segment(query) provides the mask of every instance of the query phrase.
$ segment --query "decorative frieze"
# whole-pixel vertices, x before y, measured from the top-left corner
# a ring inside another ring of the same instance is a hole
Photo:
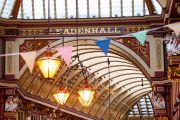
[[[83,27],[74,27],[56,28],[51,28],[50,33],[52,35],[61,35],[61,34],[69,36],[70,35],[77,35],[75,34],[82,35],[94,35],[115,34],[121,34],[134,32],[141,31],[145,30],[150,28],[150,26],[139,26],[136,25],[132,26],[99,26]],[[49,32],[48,31],[47,29],[38,29],[31,28],[27,29],[19,29],[17,33],[18,33],[19,36],[30,36],[34,35],[38,36],[39,35],[45,35]]]
[[[135,38],[129,37],[125,37],[127,38],[119,38],[115,39],[116,41],[124,45],[133,51],[137,54],[138,54],[138,56],[142,58],[147,65],[150,66],[150,55],[149,46],[149,42],[145,42],[145,44],[143,46],[141,45],[140,44]]]

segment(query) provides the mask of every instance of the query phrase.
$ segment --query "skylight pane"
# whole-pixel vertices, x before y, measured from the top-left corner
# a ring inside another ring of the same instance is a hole
[[[138,108],[136,104],[134,107],[135,108],[133,109]]]
[[[23,9],[24,19],[32,19],[32,0],[23,0]]]
[[[149,15],[149,11],[146,4],[145,5],[145,15]]]
[[[123,16],[132,16],[132,0],[123,0]]]
[[[53,20],[55,17],[54,4],[54,0],[50,0],[50,16]]]
[[[154,6],[157,13],[157,14],[161,14],[162,8],[159,3],[155,0],[151,0]]]
[[[1,17],[5,18],[9,18],[12,11],[12,10],[15,0],[7,0],[2,13]]]
[[[50,18],[53,19],[55,18],[55,16],[54,13],[55,15],[54,8],[54,0],[50,0]],[[48,18],[48,0],[45,0],[45,4],[46,14],[46,18]]]
[[[134,112],[130,111],[129,115],[132,115],[133,113]]]
[[[143,97],[142,99],[140,99],[141,102],[145,101]]]
[[[0,0],[0,13],[1,13],[5,0]]]
[[[150,100],[147,94],[146,96],[144,96],[140,99],[136,105],[134,105],[133,110],[132,110],[131,111],[129,114],[129,116],[132,116],[132,112],[133,111],[134,113],[133,117],[134,116],[140,116],[140,114],[141,112],[143,116],[153,116],[154,115],[153,112],[152,105]],[[137,106],[138,103],[140,110],[140,112]]]
[[[87,18],[87,0],[78,0],[78,6],[79,18]]]
[[[43,13],[43,0],[34,0],[34,7],[35,15],[35,19],[43,19],[44,18]]]
[[[101,16],[102,17],[110,17],[110,11],[109,0],[100,0]]]
[[[143,16],[143,0],[134,0],[134,16]]]
[[[65,14],[65,0],[56,0],[56,6],[57,18],[65,18],[66,17]]]
[[[122,0],[112,0],[112,17],[120,17],[121,15],[121,2],[120,1]]]
[[[68,12],[68,18],[76,18],[76,0],[67,0]]]
[[[95,17],[99,17],[98,14],[98,0],[89,0],[89,8],[90,18]]]

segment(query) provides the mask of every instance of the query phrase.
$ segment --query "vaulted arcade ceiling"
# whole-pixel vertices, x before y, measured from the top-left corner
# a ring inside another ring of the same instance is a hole
[[[147,73],[142,73],[143,68],[137,67],[138,61],[124,51],[120,43],[113,41],[110,47],[110,51],[106,57],[95,44],[93,39],[79,39],[78,45],[78,54],[77,52],[77,43],[76,39],[67,39],[65,45],[73,45],[73,56],[72,60],[71,67],[67,67],[66,64],[62,64],[62,67],[60,67],[53,81],[49,81],[44,79],[36,64],[34,70],[32,74],[29,73],[28,69],[25,70],[19,79],[19,83],[22,88],[27,94],[35,96],[39,98],[47,101],[56,102],[52,94],[57,91],[60,84],[70,91],[70,96],[66,102],[65,106],[74,110],[82,112],[98,118],[102,118],[106,120],[109,118],[114,119],[124,119],[127,117],[130,110],[142,97],[149,93],[152,89],[150,83],[145,75]],[[89,107],[83,107],[77,99],[77,92],[82,86],[84,82],[84,78],[80,64],[77,58],[77,53],[79,56],[80,60],[85,67],[87,71],[89,85],[96,91],[96,96],[93,101]],[[51,47],[57,47],[62,46],[62,40],[58,40],[51,43]],[[109,105],[109,89],[108,85],[110,79],[110,86],[111,93],[110,106],[111,112],[110,117],[108,113]],[[44,56],[45,46],[39,53],[40,56]],[[108,70],[107,58],[111,59],[110,60],[110,73]],[[55,50],[53,53],[55,57],[59,57],[59,55]],[[142,83],[142,78],[143,80],[143,86]]]
[[[135,40],[129,44],[128,40],[122,41],[121,42],[113,41],[110,47],[110,51],[108,55],[110,60],[110,73],[108,70],[107,58],[94,43],[95,39],[89,38],[83,38],[79,37],[78,53],[79,57],[86,69],[89,83],[96,92],[96,96],[91,105],[87,108],[82,106],[77,99],[77,91],[83,86],[84,78],[80,64],[77,58],[77,45],[76,38],[67,38],[65,45],[73,45],[73,55],[71,67],[68,67],[63,63],[53,81],[45,80],[36,64],[32,74],[29,73],[24,61],[20,58],[19,73],[19,87],[26,95],[44,102],[48,102],[52,104],[56,103],[53,94],[57,91],[60,84],[62,85],[71,92],[70,96],[64,106],[59,106],[63,109],[66,108],[70,111],[80,112],[97,118],[110,119],[126,119],[129,113],[130,116],[139,115],[148,116],[153,115],[152,105],[150,111],[146,101],[150,102],[148,94],[152,90],[149,77],[145,70],[141,64],[142,61],[148,65],[149,65],[149,56],[146,50],[149,48],[148,44],[142,47]],[[128,24],[132,25],[131,17],[143,19],[143,23],[148,25],[153,28],[153,25],[160,25],[163,20],[162,15],[162,7],[170,6],[171,1],[174,7],[176,0],[166,0],[160,7],[159,0],[97,0],[94,4],[94,0],[77,0],[78,2],[76,5],[76,0],[51,0],[50,9],[50,19],[61,19],[57,22],[51,21],[53,27],[67,27],[67,24],[61,21],[62,18],[63,21],[70,20],[68,25],[77,27],[83,20],[87,25],[100,26],[102,21],[106,18],[107,26],[110,24],[120,26],[118,25]],[[37,27],[47,28],[46,20],[41,19],[48,19],[48,0],[0,0],[0,10],[1,22],[4,29],[10,28],[14,25],[18,29],[22,29],[30,26],[33,30],[24,36],[32,37],[32,32]],[[123,49],[129,45],[134,49],[130,49],[139,55],[141,60],[140,62],[131,54]],[[41,51],[40,48],[36,47],[39,51],[39,57],[44,56],[48,41],[43,41],[43,46]],[[52,48],[62,46],[62,41],[55,39],[50,45]],[[110,117],[108,112],[109,106],[109,89],[108,84],[110,79],[111,85],[111,93],[110,108],[111,110]],[[26,47],[22,45],[25,49],[19,52],[21,52],[33,50],[30,48],[35,46],[30,42]],[[167,15],[172,16],[177,13],[173,7],[168,7],[174,11],[171,15],[171,12]],[[142,24],[140,20],[135,19],[132,24]],[[61,58],[57,52],[57,51],[53,51],[53,56]],[[15,23],[11,22],[11,19],[19,19]],[[114,18],[120,18],[124,18],[120,22]],[[82,18],[82,21],[78,21],[73,18]],[[112,22],[107,18],[113,18]],[[139,101],[140,101],[139,105],[134,105]],[[7,21],[9,27],[5,26]],[[31,19],[40,19],[34,21]],[[91,20],[96,20],[96,22],[92,22]],[[89,20],[83,18],[91,18]],[[38,24],[41,20],[42,24]],[[23,34],[19,37],[24,37]],[[143,110],[136,110],[140,108]],[[141,84],[143,79],[143,85]],[[142,111],[146,109],[148,111]],[[17,33],[22,33],[18,31]],[[132,111],[133,105],[134,109]],[[85,22],[89,22],[89,24]],[[83,22],[82,26],[84,26]]]

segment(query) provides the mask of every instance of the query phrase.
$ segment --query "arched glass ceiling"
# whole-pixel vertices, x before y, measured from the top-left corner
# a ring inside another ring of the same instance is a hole
[[[51,19],[75,18],[78,17],[79,18],[94,18],[113,17],[117,17],[136,16],[142,16],[149,15],[149,11],[147,6],[145,0],[77,0],[79,4],[76,4],[76,0],[50,0],[50,15]],[[19,10],[17,18],[22,19],[47,19],[48,17],[48,0],[22,0]],[[14,5],[14,3],[18,0],[0,0],[0,16],[3,18],[8,18],[12,17],[12,12]],[[155,8],[157,14],[161,14],[161,12],[162,8],[156,0],[152,0],[153,7]],[[77,12],[77,16],[76,15],[76,6],[78,10]]]
[[[94,41],[89,40],[79,39],[78,54],[80,60],[83,65],[86,69],[87,77],[89,84],[92,88],[92,89],[96,91],[97,95],[93,100],[90,106],[85,108],[78,101],[76,97],[77,92],[82,86],[84,82],[84,77],[82,69],[79,65],[80,64],[77,58],[73,58],[77,55],[77,47],[75,46],[73,47],[72,60],[71,67],[69,68],[64,64],[58,71],[54,79],[51,83],[43,80],[39,80],[38,76],[40,72],[35,65],[34,69],[33,74],[29,74],[26,70],[22,75],[19,81],[25,91],[35,96],[41,97],[42,99],[49,100],[55,102],[55,100],[53,97],[53,92],[56,92],[60,81],[63,86],[69,90],[70,94],[65,106],[74,110],[81,111],[88,114],[107,120],[110,118],[114,120],[117,118],[121,119],[121,117],[128,117],[129,109],[133,107],[136,102],[143,96],[149,93],[152,89],[150,83],[141,71],[130,61],[121,55],[120,49],[111,44],[108,55],[110,62],[109,69],[110,67],[110,74],[108,70],[107,55],[106,57],[95,44]],[[53,43],[56,47],[61,46],[61,41],[60,40]],[[73,41],[65,44],[68,45],[76,44],[76,41]],[[108,111],[110,106],[112,113],[109,117]],[[58,57],[59,55],[56,51],[53,56]],[[109,88],[111,93],[111,98],[109,102]],[[141,80],[143,78],[143,86]],[[110,87],[109,84],[109,79],[110,81]]]
[[[154,115],[154,113],[151,101],[149,95],[145,95],[147,96],[143,96],[137,103],[138,104],[135,104],[133,108],[130,112],[128,116],[130,118],[136,116],[137,117],[141,117],[139,116],[144,117],[153,117]]]

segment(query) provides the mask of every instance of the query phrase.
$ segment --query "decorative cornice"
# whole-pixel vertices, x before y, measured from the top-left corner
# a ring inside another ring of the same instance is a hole
[[[133,51],[135,51],[138,56],[142,58],[147,65],[150,66],[150,55],[149,42],[145,42],[145,44],[143,46],[141,45],[140,44],[135,38],[129,37],[125,37],[127,38],[116,38],[115,40],[120,43],[127,47]]]
[[[4,36],[5,37],[16,37],[31,37],[36,35],[37,36],[47,36],[47,25],[50,24],[51,30],[56,30],[56,32],[60,32],[57,30],[66,29],[78,29],[76,28],[82,29],[94,29],[98,28],[100,32],[101,30],[99,29],[103,28],[107,30],[108,29],[120,29],[116,31],[118,32],[104,32],[99,34],[95,33],[93,34],[92,30],[90,34],[81,34],[80,32],[79,36],[101,36],[112,35],[110,36],[124,34],[130,32],[134,32],[143,30],[151,28],[154,28],[154,26],[160,27],[164,25],[163,18],[159,15],[154,15],[154,16],[134,17],[111,18],[102,18],[82,19],[77,19],[79,20],[73,19],[51,19],[50,23],[46,20],[45,19],[33,20],[27,19],[29,20],[15,19],[0,19],[0,35]],[[65,36],[74,36],[77,34],[65,34]],[[58,36],[61,34],[51,34],[51,36]],[[138,30],[133,29],[138,27]]]

